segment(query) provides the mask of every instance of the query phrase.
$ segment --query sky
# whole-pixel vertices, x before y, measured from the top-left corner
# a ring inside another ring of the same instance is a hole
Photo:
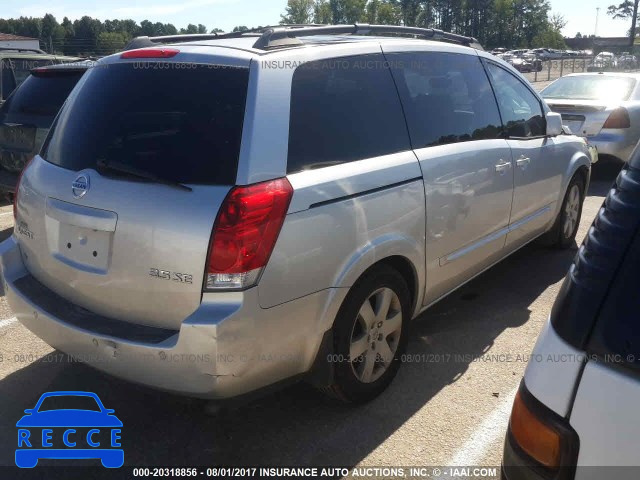
[[[46,13],[51,13],[60,21],[66,16],[73,20],[86,15],[103,20],[118,18],[131,18],[137,21],[147,19],[153,22],[172,23],[178,28],[185,27],[189,23],[206,25],[209,31],[216,27],[228,32],[238,25],[252,26],[277,24],[286,5],[286,0],[112,0],[89,2],[82,0],[0,0],[0,17],[5,18],[24,16],[42,16]],[[619,4],[622,0],[550,0],[551,12],[562,14],[568,22],[563,32],[565,36],[573,37],[577,32],[587,35],[594,33],[596,24],[596,8],[600,7],[597,32],[598,36],[625,36],[630,26],[630,20],[614,20],[606,14],[607,7],[613,3]]]

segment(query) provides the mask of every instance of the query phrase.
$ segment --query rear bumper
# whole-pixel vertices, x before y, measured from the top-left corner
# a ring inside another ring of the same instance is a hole
[[[133,382],[164,390],[203,398],[222,399],[242,395],[309,371],[320,348],[325,329],[322,319],[336,314],[345,293],[343,289],[329,289],[267,309],[259,308],[257,288],[242,292],[204,294],[200,307],[182,323],[180,330],[158,332],[155,328],[131,325],[134,336],[122,332],[128,323],[117,320],[104,321],[100,317],[70,304],[66,310],[63,304],[68,302],[42,286],[37,296],[32,288],[25,288],[25,278],[37,284],[23,265],[20,249],[13,236],[0,245],[0,264],[3,288],[10,306],[21,323],[51,346],[102,371]],[[140,328],[149,330],[142,336]]]
[[[596,135],[587,137],[588,144],[596,147],[598,152],[599,156],[605,155],[614,157],[624,162],[628,161],[629,158],[638,141],[637,135],[627,131],[617,130],[605,133],[601,132]]]

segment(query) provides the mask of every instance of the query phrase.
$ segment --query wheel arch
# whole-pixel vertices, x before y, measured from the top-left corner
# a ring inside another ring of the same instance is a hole
[[[368,243],[365,247],[358,249],[340,270],[336,277],[334,285],[338,287],[345,287],[350,288],[354,285],[375,266],[381,264],[389,265],[400,273],[406,281],[411,293],[412,311],[411,318],[416,315],[422,302],[425,285],[425,268],[424,245],[418,240],[395,234],[390,234]]]
[[[574,154],[569,163],[565,174],[563,178],[562,187],[558,193],[558,197],[553,218],[554,220],[549,224],[548,228],[552,228],[554,222],[560,211],[570,183],[575,176],[578,175],[583,179],[585,189],[584,192],[585,196],[589,185],[591,173],[591,160],[584,152],[579,151]]]
[[[561,199],[563,198],[571,181],[576,175],[580,175],[584,181],[585,191],[588,187],[591,171],[591,159],[583,152],[576,152],[569,163],[563,186]]]

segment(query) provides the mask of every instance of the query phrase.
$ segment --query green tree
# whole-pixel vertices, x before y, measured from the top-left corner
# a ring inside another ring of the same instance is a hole
[[[43,18],[41,24],[42,25],[41,32],[42,38],[45,39],[50,37],[54,35],[56,29],[59,25],[56,19],[53,15],[47,13]]]
[[[186,28],[181,28],[179,32],[181,34],[195,34],[199,33],[199,27],[193,24],[188,24]]]
[[[531,46],[534,48],[542,47],[558,49],[566,49],[566,44],[563,37],[561,33],[555,30],[548,28],[536,35],[533,40]]]
[[[332,19],[333,23],[342,23],[351,24],[362,21],[365,17],[365,8],[368,0],[329,0],[329,3],[332,14]]]
[[[386,25],[399,25],[402,19],[401,10],[393,4],[388,1],[382,1],[379,6],[377,14],[376,23]]]
[[[242,32],[247,31],[250,29],[246,26],[237,26],[233,28],[233,32]]]
[[[47,49],[53,50],[50,53],[58,51],[62,52],[63,50],[66,31],[64,27],[58,23],[55,17],[50,14],[46,14],[42,20],[42,26],[41,39]]]
[[[561,30],[566,26],[567,22],[562,15],[556,13],[551,15],[547,23],[533,38],[531,46],[534,47],[543,47],[559,49],[566,49],[566,44]]]
[[[129,38],[127,34],[123,32],[101,32],[97,37],[96,52],[100,55],[108,55],[122,50],[128,42]]]
[[[373,24],[377,23],[379,8],[380,4],[380,0],[369,0],[365,8],[365,18],[368,23]]]
[[[140,35],[140,27],[135,20],[130,19],[120,20],[120,31],[127,33],[131,37],[135,37]],[[174,33],[178,33],[176,29],[172,24],[171,26]]]
[[[99,35],[104,29],[102,22],[89,16],[85,16],[73,22],[73,30],[74,32],[73,37],[65,39],[65,53],[82,56],[87,55],[91,55],[95,53],[97,43],[97,39]]]
[[[36,38],[40,38],[42,35],[42,18],[24,17],[20,17],[17,21],[16,28],[15,26],[16,34],[29,37]]]
[[[315,4],[314,0],[288,0],[285,12],[286,13],[281,15],[281,24],[303,24],[312,23],[313,18],[314,16]]]
[[[157,36],[156,26],[150,21],[148,20],[143,20],[140,24],[140,29],[139,34],[143,36]]]
[[[416,26],[417,24],[419,14],[423,22],[428,22],[428,14],[424,14],[424,10],[429,10],[434,8],[437,1],[429,1],[425,2],[418,0],[398,0],[394,3],[399,6],[404,24],[408,26]]]
[[[549,20],[550,27],[554,30],[561,33],[564,28],[567,24],[568,23],[564,16],[560,14],[554,12]]]
[[[638,9],[640,0],[626,0],[618,5],[612,5],[608,7],[607,14],[611,16],[615,19],[624,19],[631,18],[631,27],[629,31],[629,44],[633,46],[636,32],[636,27],[638,16]]]
[[[331,7],[328,0],[316,0],[314,4],[314,8],[313,19],[314,23],[323,24],[330,24],[332,21],[332,12]]]

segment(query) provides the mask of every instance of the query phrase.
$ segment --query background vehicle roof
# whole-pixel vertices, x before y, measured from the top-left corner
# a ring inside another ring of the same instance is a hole
[[[0,50],[0,57],[3,58],[7,57],[14,58],[26,59],[35,60],[80,60],[80,57],[74,57],[33,52],[28,52],[16,50]]]
[[[568,74],[561,78],[567,77],[586,76],[603,76],[624,77],[628,77],[636,79],[640,79],[640,72],[618,72],[613,71],[609,72],[586,72],[574,73]]]

